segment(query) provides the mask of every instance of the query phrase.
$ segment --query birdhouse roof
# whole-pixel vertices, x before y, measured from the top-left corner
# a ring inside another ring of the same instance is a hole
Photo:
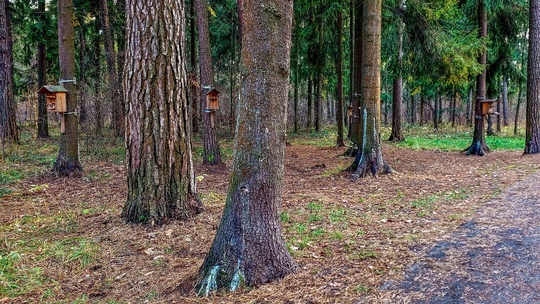
[[[68,91],[67,89],[62,86],[58,85],[45,85],[47,86],[43,86],[38,92],[39,94],[54,93],[60,92],[67,93]]]
[[[221,93],[216,89],[214,88],[211,88],[207,90],[206,95],[208,95],[212,93],[213,92],[215,92],[217,94]]]

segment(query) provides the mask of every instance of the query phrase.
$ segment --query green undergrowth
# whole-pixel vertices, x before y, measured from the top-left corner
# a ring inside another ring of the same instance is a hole
[[[435,130],[430,126],[421,127],[414,127],[406,128],[404,133],[405,141],[396,144],[397,146],[417,150],[461,151],[469,147],[472,142],[473,133],[473,128],[457,127],[458,128],[445,127]],[[486,136],[486,143],[492,151],[516,151],[523,150],[525,141],[524,134],[520,133],[517,136],[512,133],[509,127],[504,127],[501,132],[491,136]]]

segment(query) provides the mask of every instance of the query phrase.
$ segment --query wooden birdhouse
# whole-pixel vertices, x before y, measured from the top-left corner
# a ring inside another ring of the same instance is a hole
[[[481,101],[482,111],[482,115],[493,114],[499,114],[492,111],[492,107],[497,101],[497,99],[485,99]]]
[[[45,94],[46,98],[47,112],[58,112],[62,113],[67,112],[67,96],[68,90],[62,86],[56,85],[47,85],[49,86],[44,86],[37,92],[40,94]]]
[[[215,111],[219,109],[219,91],[213,88],[206,92],[206,99],[205,110],[210,111]]]

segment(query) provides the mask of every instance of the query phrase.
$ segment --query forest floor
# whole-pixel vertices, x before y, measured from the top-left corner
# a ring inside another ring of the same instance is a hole
[[[385,159],[396,173],[378,178],[369,177],[352,183],[349,173],[344,172],[353,159],[342,156],[346,148],[322,147],[293,142],[286,150],[285,185],[281,218],[286,242],[299,267],[299,271],[276,282],[231,293],[218,293],[208,298],[198,298],[194,289],[198,269],[211,244],[223,210],[231,163],[214,166],[197,165],[198,190],[206,208],[205,212],[186,222],[171,222],[159,227],[126,224],[119,216],[126,197],[125,167],[121,162],[91,161],[83,163],[85,175],[78,179],[61,178],[46,174],[20,181],[13,185],[14,191],[0,198],[0,248],[1,270],[0,303],[333,303],[383,303],[410,302],[438,289],[434,279],[429,286],[413,288],[416,278],[447,272],[446,266],[428,268],[424,265],[451,257],[449,251],[458,250],[463,241],[454,239],[478,223],[508,222],[515,214],[504,217],[495,199],[509,189],[516,194],[527,190],[513,185],[526,179],[540,168],[538,156],[522,156],[520,152],[493,152],[483,157],[466,156],[461,153],[406,149],[385,144],[383,151]],[[490,229],[478,228],[485,237]],[[468,251],[482,257],[484,251]],[[502,205],[511,210],[512,204]]]

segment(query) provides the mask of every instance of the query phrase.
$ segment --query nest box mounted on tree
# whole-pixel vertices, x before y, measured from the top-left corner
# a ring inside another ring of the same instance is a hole
[[[206,99],[205,110],[210,111],[215,111],[219,109],[219,91],[214,88],[210,88],[206,93]]]
[[[67,96],[68,90],[62,86],[54,85],[47,85],[49,86],[44,86],[37,92],[40,94],[45,94],[46,96],[47,112],[58,112],[62,113],[67,112]]]
[[[482,111],[482,115],[486,115],[489,114],[498,115],[498,113],[493,111],[492,108],[492,106],[499,100],[495,99],[485,99],[481,101]]]

